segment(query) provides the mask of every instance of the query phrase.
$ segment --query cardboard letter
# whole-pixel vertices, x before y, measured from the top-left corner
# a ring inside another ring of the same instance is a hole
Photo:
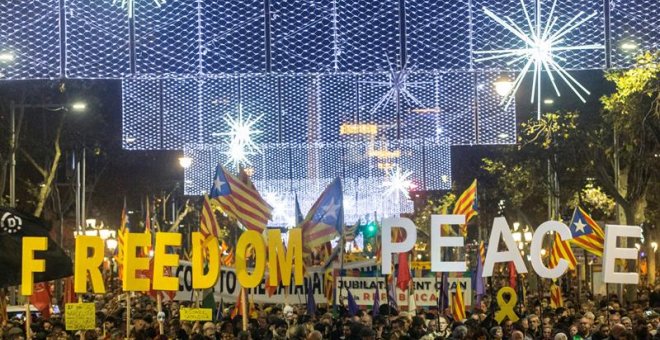
[[[443,237],[441,234],[442,225],[445,224],[465,224],[465,215],[431,215],[431,270],[434,272],[465,272],[467,268],[465,261],[442,261],[442,248],[447,247],[464,247],[464,237]]]
[[[238,280],[241,286],[245,288],[253,288],[259,285],[262,280],[265,273],[266,254],[264,242],[261,235],[257,231],[247,230],[239,238],[236,248],[236,259],[235,266]],[[248,273],[246,262],[246,252],[248,245],[252,245],[254,249],[255,261],[254,269],[252,274]]]
[[[276,229],[268,230],[269,273],[269,284],[272,286],[277,286],[280,279],[277,275],[281,274],[281,281],[283,286],[289,286],[291,281],[291,273],[294,268],[294,281],[295,285],[304,285],[302,245],[302,232],[300,228],[290,229],[288,235],[288,249],[285,248],[282,242],[280,229]]]
[[[642,230],[639,226],[616,225],[606,225],[605,234],[605,239],[603,261],[604,283],[639,284],[639,275],[635,272],[615,272],[615,263],[616,259],[638,259],[638,250],[635,248],[619,248],[616,243],[618,237],[628,237],[641,238],[642,234]]]
[[[178,267],[179,261],[179,254],[169,254],[165,251],[167,247],[177,247],[181,246],[182,235],[180,233],[158,232],[156,236],[154,256],[154,265],[153,282],[152,286],[154,290],[173,291],[177,291],[179,284],[179,278],[174,276],[165,276],[164,273],[165,267]]]
[[[98,236],[90,236],[80,235],[75,240],[75,257],[74,266],[75,270],[74,275],[74,289],[76,293],[87,293],[87,276],[88,272],[91,283],[93,293],[102,294],[106,292],[101,271],[99,267],[103,264],[105,249],[103,239]],[[93,256],[89,257],[90,249]]]
[[[572,239],[572,235],[568,226],[561,222],[557,221],[546,221],[537,228],[533,236],[531,246],[531,263],[533,268],[538,275],[543,278],[554,279],[562,276],[569,267],[568,261],[562,258],[558,262],[557,266],[551,269],[545,266],[542,260],[541,250],[544,236],[548,233],[552,231],[558,232],[562,241],[566,241]]]
[[[400,253],[407,252],[413,249],[417,236],[416,227],[413,221],[407,218],[396,218],[387,218],[382,221],[382,228],[381,239],[382,265],[381,270],[384,275],[391,273],[392,261],[392,255],[395,253]],[[403,242],[397,243],[392,243],[392,236],[391,232],[393,227],[398,227],[404,229],[406,232],[406,238]]]
[[[150,235],[143,233],[125,233],[124,269],[123,274],[123,291],[150,291],[150,278],[136,278],[136,270],[149,270],[149,257],[137,257],[137,250],[140,246],[143,249],[151,245]]]
[[[504,217],[496,217],[493,222],[493,226],[489,240],[489,245],[484,265],[483,273],[482,277],[488,277],[492,276],[494,264],[497,263],[505,263],[513,261],[518,273],[527,273],[527,269],[522,257],[514,240],[508,224]],[[507,248],[507,250],[500,252],[497,245],[499,245],[500,237],[502,238]]]
[[[199,232],[192,232],[192,239],[193,250],[192,259],[192,281],[193,289],[207,289],[213,287],[216,283],[219,277],[220,264],[219,259],[219,243],[217,238],[211,235],[206,238]],[[204,274],[204,253],[206,250],[208,257],[207,272]]]
[[[45,272],[45,260],[41,259],[35,259],[34,254],[35,251],[46,251],[48,248],[48,237],[22,237],[22,275],[21,294],[25,296],[30,296],[33,292],[34,278],[33,274],[37,272]]]

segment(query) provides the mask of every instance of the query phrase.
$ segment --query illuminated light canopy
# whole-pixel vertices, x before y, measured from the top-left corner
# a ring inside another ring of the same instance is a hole
[[[567,72],[559,62],[567,60],[555,53],[564,51],[605,49],[602,44],[591,44],[572,46],[565,46],[561,44],[564,40],[565,36],[598,15],[594,12],[588,15],[581,11],[564,23],[560,25],[558,18],[554,15],[557,1],[553,0],[552,7],[545,23],[542,23],[541,0],[535,0],[535,17],[533,22],[523,0],[521,0],[522,9],[526,19],[526,31],[509,17],[502,18],[487,8],[484,9],[485,14],[525,43],[526,48],[508,48],[484,51],[474,51],[474,55],[483,55],[474,61],[478,62],[499,59],[510,59],[506,64],[510,65],[526,59],[525,64],[513,83],[513,88],[500,104],[508,108],[520,86],[525,75],[533,69],[533,77],[531,103],[537,102],[537,115],[540,119],[542,90],[541,81],[543,70],[547,73],[557,96],[561,96],[553,73],[557,74],[581,101],[586,102],[583,94],[590,95],[589,91]]]
[[[385,193],[386,196],[397,196],[400,194],[404,196],[405,198],[409,198],[409,190],[415,187],[410,177],[414,173],[411,171],[403,171],[400,166],[395,166],[389,171],[384,184],[383,182],[383,187],[386,188]]]
[[[118,5],[122,7],[123,8],[127,8],[129,18],[132,18],[134,13],[135,3],[136,0],[112,0],[113,4],[114,5]],[[160,7],[166,3],[166,0],[152,0],[155,5],[155,6]]]

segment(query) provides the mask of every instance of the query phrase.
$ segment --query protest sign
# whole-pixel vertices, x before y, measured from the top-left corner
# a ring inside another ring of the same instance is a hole
[[[377,285],[380,296],[380,303],[383,304],[387,302],[387,293],[384,277],[336,277],[335,292],[336,296],[341,296],[345,304],[347,304],[347,290],[349,288],[357,304],[361,306],[372,306]],[[441,279],[428,278],[413,278],[412,290],[416,306],[436,306],[442,285]],[[471,306],[471,278],[448,278],[450,292],[455,291],[456,285],[460,284],[464,293],[465,305]],[[409,303],[410,290],[403,291],[398,288],[392,287],[396,289],[395,295],[398,306],[407,306]]]
[[[96,320],[95,303],[67,303],[65,306],[65,326],[68,331],[96,329]]]
[[[180,315],[180,321],[211,321],[213,316],[212,309],[210,308],[187,308],[183,307],[179,309]]]

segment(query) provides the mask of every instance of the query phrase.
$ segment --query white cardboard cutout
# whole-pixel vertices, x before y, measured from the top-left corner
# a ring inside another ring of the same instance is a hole
[[[615,272],[615,263],[616,259],[638,259],[638,250],[635,248],[621,248],[617,247],[617,237],[628,237],[641,238],[642,234],[642,230],[639,226],[617,225],[606,225],[605,232],[605,239],[603,259],[603,263],[604,283],[639,284],[639,275],[635,273]]]
[[[566,241],[573,238],[571,232],[568,226],[561,222],[557,221],[546,221],[537,228],[533,236],[531,246],[531,263],[534,270],[541,278],[555,279],[563,275],[569,267],[568,261],[562,258],[558,262],[557,266],[551,269],[545,266],[542,260],[541,250],[544,236],[549,232],[553,231],[558,232],[562,241]]]
[[[492,276],[494,265],[496,263],[501,263],[514,262],[514,264],[518,273],[527,273],[527,269],[515,242],[508,224],[504,217],[496,217],[493,222],[493,226],[489,240],[489,244],[483,270],[483,277],[488,277]],[[508,249],[504,251],[498,251],[500,235]]]
[[[431,270],[434,272],[465,272],[467,268],[465,261],[442,261],[442,247],[464,247],[464,237],[445,237],[441,236],[441,229],[443,224],[447,224],[451,225],[458,224],[465,224],[465,215],[431,215]]]
[[[396,218],[387,218],[382,221],[381,243],[382,245],[382,266],[381,268],[382,274],[390,274],[392,267],[392,254],[406,252],[412,250],[417,238],[417,232],[416,227],[413,221],[407,218]],[[395,227],[403,228],[406,232],[406,239],[402,242],[392,243],[391,234],[391,230]]]

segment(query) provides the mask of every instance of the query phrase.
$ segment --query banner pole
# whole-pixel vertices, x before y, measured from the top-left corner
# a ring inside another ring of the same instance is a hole
[[[242,292],[241,297],[241,303],[242,323],[242,327],[243,331],[247,331],[248,329],[248,315],[246,291],[244,287],[241,287]]]
[[[160,291],[158,291],[157,294],[157,308],[159,315],[162,311],[162,297]],[[162,320],[158,320],[159,328],[160,335],[164,335],[164,325]]]
[[[126,292],[126,313],[127,317],[126,326],[126,339],[130,339],[130,334],[131,326],[130,328],[131,322],[131,305],[130,292]]]
[[[31,339],[31,317],[30,304],[29,300],[31,300],[29,298],[25,305],[26,313],[26,321],[25,325],[26,329],[26,337],[27,339]]]

